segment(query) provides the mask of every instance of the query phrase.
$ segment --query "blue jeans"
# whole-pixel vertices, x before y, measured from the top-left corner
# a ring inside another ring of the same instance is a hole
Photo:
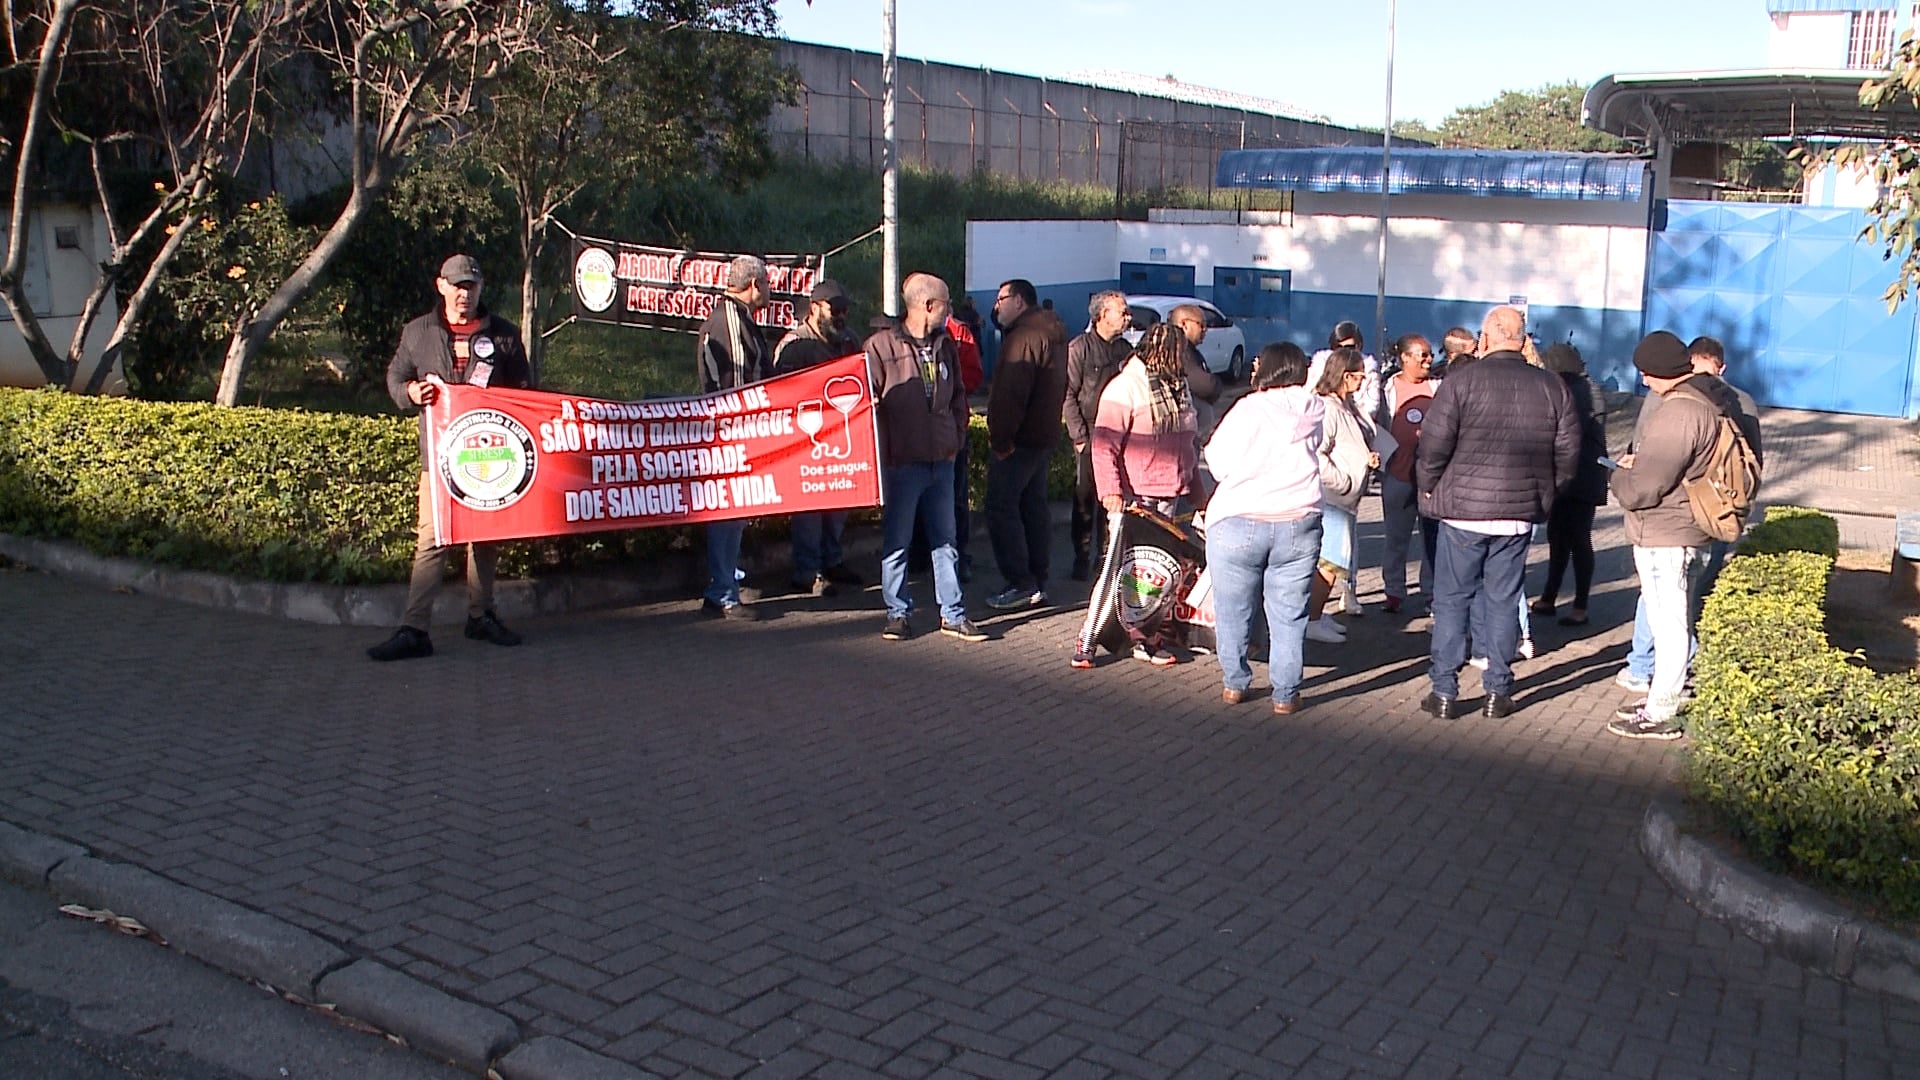
[[[1673,719],[1680,707],[1692,650],[1692,604],[1703,570],[1706,553],[1704,549],[1686,547],[1636,548],[1632,550],[1641,585],[1641,595],[1653,644],[1654,661],[1646,709],[1651,718],[1664,721]]]
[[[986,515],[988,531],[996,562],[1008,588],[1025,593],[1045,590],[1050,570],[1051,516],[1047,501],[1048,470],[1053,452],[1051,447],[1016,447],[1009,457],[989,460],[987,467]]]
[[[810,584],[823,569],[839,565],[843,560],[842,536],[849,515],[844,510],[818,513],[796,514],[790,518],[790,535],[793,579],[796,583]]]
[[[1381,481],[1381,498],[1385,531],[1385,552],[1382,565],[1383,588],[1387,596],[1403,601],[1408,597],[1406,568],[1411,537],[1417,526],[1422,535],[1418,581],[1423,599],[1430,604],[1433,590],[1433,564],[1432,553],[1438,522],[1418,515],[1417,500],[1413,485],[1386,474]]]
[[[936,596],[944,623],[957,623],[967,618],[957,574],[958,557],[955,546],[953,464],[949,461],[919,462],[883,467],[883,521],[882,594],[889,617],[906,618],[913,607],[907,586],[908,551],[917,519],[922,522],[929,542]]]
[[[1441,522],[1437,544],[1430,677],[1433,693],[1450,699],[1458,696],[1458,672],[1467,659],[1469,637],[1475,653],[1489,660],[1482,684],[1490,694],[1510,694],[1513,683],[1511,666],[1521,626],[1514,613],[1522,607],[1525,563],[1531,534],[1511,536],[1482,535]]]
[[[1252,679],[1246,652],[1256,603],[1263,601],[1270,642],[1268,664],[1273,701],[1284,702],[1297,695],[1303,670],[1303,654],[1310,586],[1322,544],[1322,518],[1316,512],[1294,521],[1265,521],[1231,516],[1209,524],[1206,547],[1209,573],[1213,584],[1218,656],[1225,688],[1246,691]]]
[[[1636,607],[1632,642],[1626,663],[1626,670],[1637,679],[1650,682],[1653,674],[1655,659],[1653,632],[1648,621],[1644,590],[1636,603]],[[1697,651],[1698,645],[1690,623],[1687,654],[1689,663]],[[1697,620],[1697,603],[1694,615]],[[1704,589],[1704,584],[1698,588]]]
[[[726,521],[709,524],[706,529],[708,584],[703,593],[704,599],[721,606],[731,606],[739,603],[739,591],[736,573],[745,526],[743,521]]]

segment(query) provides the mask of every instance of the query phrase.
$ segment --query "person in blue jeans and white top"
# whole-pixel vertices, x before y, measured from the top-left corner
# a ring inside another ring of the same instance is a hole
[[[1256,361],[1253,391],[1235,404],[1219,422],[1203,454],[1217,485],[1207,507],[1207,561],[1213,585],[1218,657],[1223,675],[1222,701],[1231,705],[1243,701],[1252,685],[1247,653],[1255,605],[1263,604],[1269,635],[1268,673],[1274,714],[1289,715],[1298,711],[1309,593],[1322,548],[1322,497],[1318,454],[1326,406],[1305,384],[1309,359],[1295,344],[1284,342],[1265,346]]]

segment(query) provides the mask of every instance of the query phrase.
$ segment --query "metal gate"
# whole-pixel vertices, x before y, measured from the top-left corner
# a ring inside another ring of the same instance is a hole
[[[1889,316],[1881,296],[1897,275],[1898,266],[1883,259],[1877,246],[1856,239],[1867,220],[1859,210],[1719,202],[1673,201],[1665,229],[1652,234],[1644,312],[1645,330],[1668,329],[1686,340],[1703,333],[1720,339],[1727,347],[1730,381],[1749,391],[1763,405],[1865,415],[1908,416],[1914,381],[1915,309],[1911,300]]]

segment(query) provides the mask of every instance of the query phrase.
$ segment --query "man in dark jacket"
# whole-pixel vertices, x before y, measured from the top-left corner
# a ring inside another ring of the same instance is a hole
[[[726,292],[716,300],[711,313],[700,328],[696,348],[697,373],[702,394],[735,389],[766,379],[772,371],[771,355],[753,313],[766,305],[771,295],[764,261],[749,254],[735,257],[729,265]],[[709,581],[703,595],[702,612],[711,617],[743,621],[758,621],[759,612],[739,600],[738,563],[746,523],[736,519],[710,523],[706,528]]]
[[[1047,470],[1059,441],[1066,384],[1064,326],[1052,311],[1038,307],[1031,282],[1015,278],[1000,284],[992,315],[1004,334],[989,393],[987,420],[991,459],[988,465],[986,508],[989,537],[1006,587],[987,601],[995,610],[1013,610],[1044,605],[1050,567],[1051,519],[1047,501]]]
[[[797,323],[775,349],[772,373],[781,376],[862,351],[861,343],[845,327],[849,301],[844,289],[833,279],[821,279],[810,292],[807,318]],[[863,580],[843,562],[842,538],[849,513],[844,510],[791,515],[789,522],[793,585],[816,596],[832,596],[837,592],[836,583],[863,586]]]
[[[1441,521],[1437,544],[1429,693],[1421,708],[1442,720],[1458,717],[1458,672],[1468,659],[1469,633],[1474,654],[1486,657],[1484,716],[1497,719],[1513,712],[1511,663],[1517,645],[1526,553],[1533,525],[1547,520],[1553,502],[1575,477],[1581,443],[1580,423],[1568,391],[1559,376],[1529,365],[1521,351],[1525,320],[1517,309],[1502,305],[1487,315],[1483,328],[1486,351],[1471,366],[1451,372],[1435,394],[1423,422],[1415,464],[1420,513]]]
[[[1223,391],[1221,379],[1208,368],[1200,349],[1208,333],[1206,315],[1197,305],[1183,304],[1169,311],[1168,321],[1181,330],[1186,342],[1183,358],[1183,369],[1195,407],[1200,436],[1203,441],[1209,436],[1216,418],[1214,410]]]
[[[1089,579],[1092,550],[1104,546],[1104,513],[1099,509],[1090,453],[1092,432],[1101,394],[1133,350],[1123,333],[1131,323],[1125,295],[1117,290],[1095,293],[1089,301],[1090,329],[1069,342],[1067,350],[1063,422],[1076,453],[1076,483],[1070,527],[1074,554],[1072,576],[1077,582]]]
[[[520,333],[514,324],[483,309],[479,301],[484,281],[477,260],[461,253],[443,261],[435,282],[442,303],[434,310],[411,320],[404,328],[386,375],[389,394],[403,411],[414,411],[438,399],[439,383],[514,388],[531,387],[530,367]],[[425,416],[420,420],[423,470],[420,478],[416,550],[401,627],[386,641],[367,650],[370,659],[390,661],[430,656],[433,650],[428,632],[434,598],[442,579],[447,548],[436,546],[427,472]],[[502,625],[493,610],[493,588],[499,546],[491,543],[470,544],[467,569],[468,609],[465,636],[509,647],[520,643],[520,636]]]
[[[941,610],[941,633],[969,642],[988,639],[967,616],[958,576],[954,537],[952,461],[966,432],[968,411],[954,346],[945,326],[950,309],[947,284],[931,274],[913,273],[902,282],[903,313],[897,323],[879,330],[866,341],[865,350],[879,429],[883,492],[882,594],[888,613],[882,637],[901,641],[911,636],[911,599],[907,585],[908,550],[917,520],[924,521],[931,549],[936,597]]]

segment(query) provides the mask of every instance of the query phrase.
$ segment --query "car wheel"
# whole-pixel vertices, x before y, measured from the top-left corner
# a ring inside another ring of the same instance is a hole
[[[1248,376],[1244,347],[1236,347],[1230,360],[1226,375],[1229,382],[1236,383],[1244,381]]]

